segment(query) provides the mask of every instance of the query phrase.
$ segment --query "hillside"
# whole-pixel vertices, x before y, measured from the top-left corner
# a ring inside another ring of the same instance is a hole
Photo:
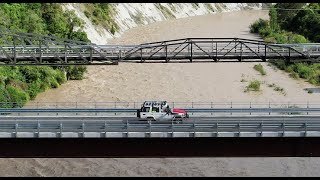
[[[80,3],[69,3],[67,4],[63,4],[64,10],[74,10],[77,17],[81,18],[85,23],[83,30],[87,33],[88,37],[93,43],[102,44],[108,43],[108,39],[115,37],[119,37],[125,31],[134,27],[150,24],[152,23],[166,20],[183,18],[188,17],[208,14],[212,14],[235,11],[251,9],[260,9],[268,4],[260,3],[109,3],[97,3],[94,5],[87,3],[84,4]],[[109,21],[105,23],[104,19],[108,19]],[[100,4],[109,4],[107,5],[98,5]]]

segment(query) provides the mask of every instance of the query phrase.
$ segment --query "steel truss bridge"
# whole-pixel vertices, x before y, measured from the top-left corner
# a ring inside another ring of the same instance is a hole
[[[6,29],[0,29],[0,61],[0,65],[47,65],[54,66],[77,65],[116,65],[120,62],[157,62],[161,63],[176,62],[216,62],[220,61],[227,62],[241,62],[264,61],[275,59],[282,59],[291,62],[320,62],[320,44],[315,43],[301,44],[270,44],[257,40],[238,38],[189,38],[147,43],[136,45],[100,45],[50,36],[46,36],[35,34],[18,32]]]

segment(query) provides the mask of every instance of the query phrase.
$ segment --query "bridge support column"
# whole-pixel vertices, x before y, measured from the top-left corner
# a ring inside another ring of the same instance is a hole
[[[165,46],[166,59],[166,63],[168,63],[169,62],[168,57],[167,46]]]
[[[262,57],[262,61],[265,62],[266,62],[266,57]]]
[[[190,53],[191,51],[190,59],[191,64],[193,60],[193,43],[191,41],[190,46]]]
[[[290,64],[290,57],[286,57],[285,59],[285,63],[288,64]]]
[[[242,42],[240,42],[240,57],[238,59],[240,63],[242,60]],[[236,46],[235,49],[236,51]]]

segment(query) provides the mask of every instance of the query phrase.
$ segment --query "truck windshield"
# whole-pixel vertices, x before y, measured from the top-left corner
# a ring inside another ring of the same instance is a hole
[[[143,107],[142,110],[142,112],[149,112],[150,108],[151,107]]]

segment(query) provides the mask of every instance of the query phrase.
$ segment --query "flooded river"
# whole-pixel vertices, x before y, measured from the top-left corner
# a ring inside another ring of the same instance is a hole
[[[141,101],[152,99],[186,102],[197,101],[221,101],[258,102],[319,101],[320,97],[318,93],[309,94],[302,89],[312,86],[302,81],[296,81],[289,78],[287,74],[273,69],[265,64],[263,65],[267,72],[267,76],[263,77],[253,69],[254,63],[167,64],[135,64],[121,63],[117,66],[90,66],[85,79],[81,81],[69,81],[57,89],[49,90],[39,95],[35,101],[40,102],[99,102],[122,101]],[[0,175],[7,176],[17,175],[22,176],[319,176],[319,158],[160,158],[144,159],[132,158],[128,159],[108,158],[94,159],[90,158],[80,159],[46,159],[0,159],[1,168]],[[259,18],[268,18],[267,11],[241,11],[235,12],[200,16],[154,23],[152,24],[131,29],[124,33],[122,37],[109,42],[113,44],[137,44],[146,42],[193,37],[233,37],[259,39],[256,35],[250,34],[248,26]],[[263,82],[261,92],[255,93],[247,93],[243,92],[248,82],[241,82],[242,79],[249,80],[257,79]],[[270,83],[274,83],[285,89],[286,96],[266,86]]]

